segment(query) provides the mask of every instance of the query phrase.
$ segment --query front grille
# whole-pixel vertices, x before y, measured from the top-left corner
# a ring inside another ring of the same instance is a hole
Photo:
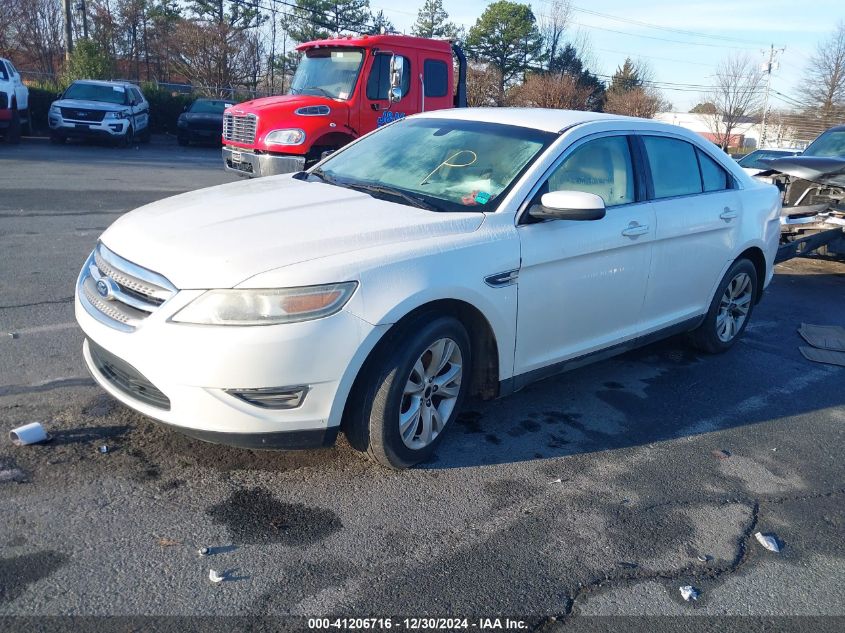
[[[79,285],[80,300],[89,312],[99,319],[116,328],[131,332],[146,318],[166,301],[176,293],[176,288],[162,276],[138,266],[114,254],[102,244],[98,244],[86,263],[80,276]]]
[[[102,376],[112,385],[120,391],[133,398],[158,409],[170,410],[170,399],[156,387],[142,374],[129,364],[110,353],[89,339],[89,349],[93,363]]]
[[[82,108],[62,107],[60,109],[63,118],[67,120],[72,120],[90,122],[99,122],[103,120],[105,115],[105,111]]]
[[[236,142],[244,144],[254,144],[257,123],[257,118],[254,114],[238,115],[224,113],[223,130],[223,136],[224,140]]]

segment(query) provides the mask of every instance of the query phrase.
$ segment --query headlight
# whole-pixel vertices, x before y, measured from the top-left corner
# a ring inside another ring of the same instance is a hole
[[[125,119],[129,117],[129,113],[128,109],[123,111],[111,112],[106,112],[104,119]]]
[[[58,115],[60,114],[60,110],[59,106],[55,105],[51,105],[49,111],[50,114]]]
[[[209,325],[237,325],[242,326],[269,325],[313,320],[335,314],[345,305],[354,292],[358,284],[354,281],[316,286],[276,289],[231,289],[211,290],[198,297],[170,319],[175,322]]]
[[[264,142],[267,144],[280,145],[301,145],[305,140],[305,132],[300,129],[285,129],[281,130],[275,130],[266,135]]]

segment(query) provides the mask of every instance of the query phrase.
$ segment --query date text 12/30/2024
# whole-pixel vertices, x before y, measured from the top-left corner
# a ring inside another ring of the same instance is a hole
[[[309,618],[307,628],[317,630],[384,630],[397,629],[420,630],[474,630],[483,631],[506,630],[523,630],[529,627],[523,620],[507,618],[437,618],[433,617],[407,618]]]

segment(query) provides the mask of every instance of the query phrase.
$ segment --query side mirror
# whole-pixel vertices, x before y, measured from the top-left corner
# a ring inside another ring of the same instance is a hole
[[[544,194],[541,198],[540,204],[535,204],[530,207],[528,212],[531,217],[538,219],[588,221],[602,219],[606,214],[606,208],[603,200],[599,195],[577,191],[556,191]]]
[[[187,105],[184,105],[182,110],[183,112],[187,112],[190,106],[190,104],[185,104]]]
[[[401,88],[402,81],[404,70],[404,57],[395,54],[391,56],[390,67],[390,89],[388,94],[390,102],[398,102],[403,96]]]

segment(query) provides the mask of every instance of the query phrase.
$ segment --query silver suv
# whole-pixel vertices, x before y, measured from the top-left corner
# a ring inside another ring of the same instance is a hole
[[[48,118],[52,143],[63,143],[68,138],[99,138],[130,146],[137,137],[143,141],[149,140],[149,104],[138,87],[128,82],[117,82],[86,80],[73,82],[61,97],[51,105]]]

